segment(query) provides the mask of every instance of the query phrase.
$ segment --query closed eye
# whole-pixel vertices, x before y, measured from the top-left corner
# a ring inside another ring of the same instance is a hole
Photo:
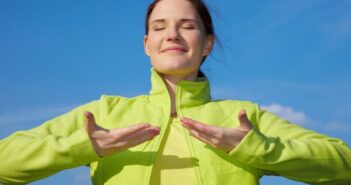
[[[182,28],[191,30],[196,28],[194,27],[196,26],[182,26]]]
[[[159,27],[161,28],[153,28],[154,31],[160,31],[166,29],[163,27]]]
[[[195,24],[191,21],[185,21],[187,22],[183,22],[183,24],[181,26],[182,28],[192,30],[192,29],[196,29],[197,28],[196,24]]]

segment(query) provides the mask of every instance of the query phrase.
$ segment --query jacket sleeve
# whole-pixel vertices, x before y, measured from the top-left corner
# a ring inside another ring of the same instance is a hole
[[[85,122],[84,111],[90,111],[95,115],[97,122],[101,114],[101,105],[100,101],[95,101],[79,107],[67,113],[46,122],[38,127],[29,130],[16,132],[0,141],[0,157],[1,161],[0,174],[0,184],[25,184],[46,177],[62,170],[88,164],[99,159],[83,126]]]
[[[304,182],[311,184],[351,184],[351,150],[343,141],[302,128],[298,125],[292,124],[266,111],[260,109],[256,106],[256,112],[249,118],[252,122],[254,127],[244,138],[238,146],[229,153],[231,156],[240,161],[256,168],[263,174],[280,175],[293,180]]]

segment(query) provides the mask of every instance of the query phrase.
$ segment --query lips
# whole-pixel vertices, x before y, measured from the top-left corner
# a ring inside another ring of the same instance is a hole
[[[187,49],[181,46],[170,46],[172,47],[168,47],[160,51],[163,52],[187,52]]]

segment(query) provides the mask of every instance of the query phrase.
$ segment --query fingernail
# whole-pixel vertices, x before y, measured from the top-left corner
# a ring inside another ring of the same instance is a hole
[[[151,127],[150,126],[150,124],[146,123],[144,123],[142,127],[145,128]]]
[[[181,121],[184,122],[189,122],[189,119],[185,118],[182,118]]]
[[[152,129],[151,132],[155,134],[159,134],[160,132],[160,130],[158,129]]]

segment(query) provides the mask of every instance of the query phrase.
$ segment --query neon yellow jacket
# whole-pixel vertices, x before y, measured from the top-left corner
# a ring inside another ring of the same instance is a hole
[[[90,164],[92,180],[95,185],[139,185],[148,184],[154,161],[157,152],[170,116],[170,100],[168,92],[163,81],[156,72],[152,69],[152,87],[150,95],[129,98],[114,96],[103,96],[98,100],[79,107],[70,112],[50,120],[38,127],[27,131],[19,131],[0,141],[0,182],[6,184],[23,184],[43,178],[65,169]],[[195,172],[199,185],[231,185],[235,184],[252,185],[259,184],[259,179],[264,175],[280,175],[294,180],[306,182],[310,184],[351,184],[351,152],[349,147],[340,140],[311,131],[289,123],[274,115],[261,109],[255,104],[245,101],[226,100],[216,101],[211,101],[208,81],[204,78],[199,78],[197,82],[182,81],[177,85],[176,100],[177,114],[181,117],[185,116],[204,123],[223,127],[232,128],[239,126],[237,116],[240,110],[245,109],[254,127],[234,150],[229,153],[224,153],[213,148],[192,137],[184,130],[184,135],[188,143],[187,147],[191,155]],[[150,141],[116,154],[101,159],[97,156],[83,127],[85,120],[83,111],[91,111],[95,116],[97,123],[103,127],[108,129],[125,127],[137,123],[148,123],[162,127],[160,135]]]

